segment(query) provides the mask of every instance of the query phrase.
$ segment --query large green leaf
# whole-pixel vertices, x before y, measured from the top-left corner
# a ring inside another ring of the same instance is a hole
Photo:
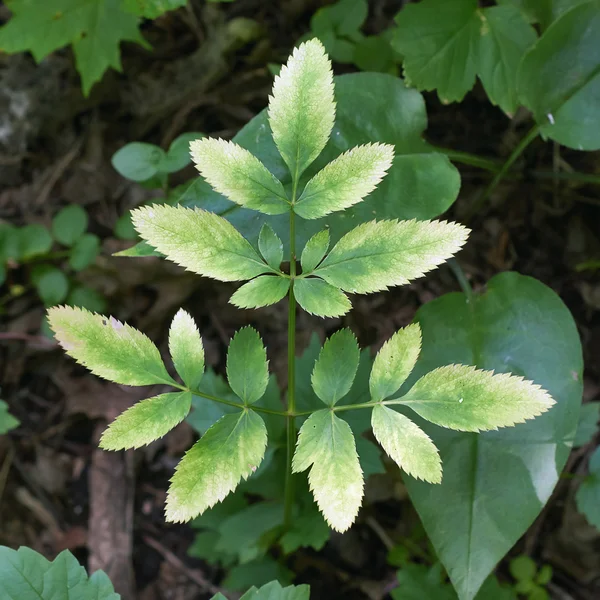
[[[518,84],[519,96],[524,105],[530,109],[541,126],[541,133],[564,145],[581,150],[600,150],[600,114],[598,107],[600,94],[600,0],[593,0],[579,5],[563,14],[548,29],[524,58],[519,69]]]
[[[302,248],[310,236],[330,225],[333,241],[360,223],[374,219],[432,219],[444,212],[456,199],[460,185],[459,173],[444,155],[431,152],[421,137],[428,124],[424,101],[419,92],[407,88],[401,79],[380,73],[358,73],[337,77],[335,92],[337,105],[334,129],[325,149],[301,180],[301,186],[319,170],[343,152],[355,146],[372,142],[394,144],[396,156],[386,176],[376,189],[362,202],[341,213],[334,213],[323,219],[296,221],[297,248]],[[248,240],[256,240],[263,222],[269,222],[288,248],[289,236],[289,219],[287,215],[267,216],[237,206],[212,190],[205,181],[198,179],[181,198],[185,206],[197,206],[224,215]],[[235,136],[234,141],[254,153],[267,168],[289,188],[291,184],[290,175],[275,146],[265,110],[253,119]]]
[[[15,550],[0,545],[0,597],[4,600],[120,600],[120,595],[114,592],[114,588],[104,572],[98,571],[89,578],[85,570],[68,550],[61,552],[54,561],[50,562],[33,550],[25,547]]]
[[[545,388],[557,402],[551,410],[532,421],[512,428],[478,434],[453,432],[418,420],[440,451],[444,472],[443,482],[438,486],[432,486],[407,478],[406,485],[427,532],[448,572],[461,600],[471,600],[487,576],[534,520],[550,496],[565,462],[575,435],[582,392],[582,361],[580,341],[571,315],[558,296],[537,280],[514,273],[503,273],[489,281],[486,292],[469,300],[461,293],[448,294],[422,307],[416,315],[423,334],[423,350],[413,373],[405,385],[407,389],[421,376],[440,366],[456,363],[522,376]]]
[[[239,413],[226,415],[219,419],[185,455],[177,467],[169,488],[166,509],[166,517],[168,521],[181,522],[192,519],[223,499],[236,488],[241,479],[247,479],[258,467],[264,456],[267,440],[267,432],[263,419],[253,411],[245,410]]]

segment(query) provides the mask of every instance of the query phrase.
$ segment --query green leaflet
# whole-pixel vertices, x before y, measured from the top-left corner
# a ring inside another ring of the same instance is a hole
[[[93,313],[81,308],[65,307],[49,308],[48,315],[49,325],[54,332],[56,339],[68,355],[87,368],[96,375],[123,385],[146,385],[159,384],[176,385],[166,370],[158,350],[152,341],[142,333],[112,317],[107,317]]]
[[[333,77],[330,62],[321,43],[317,40],[313,39],[297,47],[274,81],[273,91],[269,101],[268,116],[275,143],[292,176],[296,180],[321,152],[326,144],[334,124],[335,112]]]
[[[81,76],[84,95],[88,95],[93,84],[98,81],[109,67],[121,71],[121,63],[119,49],[120,42],[126,40],[148,46],[138,29],[138,18],[121,10],[121,0],[105,0],[101,3],[84,0],[47,0],[43,2],[33,2],[29,0],[13,0],[10,5],[13,16],[7,24],[0,29],[0,48],[7,53],[31,51],[37,63],[53,51],[72,43],[75,55],[77,69]]]
[[[84,208],[79,205],[74,204],[70,204],[59,211],[54,217],[52,221],[52,232],[54,239],[66,246],[72,246],[86,231],[88,224],[88,216]]]
[[[230,302],[240,308],[255,308],[272,305],[280,301],[287,294],[290,284],[290,279],[286,277],[266,275],[262,275],[241,286],[230,298]]]
[[[7,433],[18,426],[20,424],[19,420],[12,416],[8,411],[8,405],[4,401],[0,400],[0,436]]]
[[[582,405],[579,416],[579,421],[575,438],[573,444],[574,448],[582,446],[592,441],[598,429],[598,422],[600,418],[600,402],[588,402]]]
[[[281,240],[269,225],[265,223],[262,227],[259,236],[258,243],[259,251],[269,266],[276,270],[279,270],[283,257],[283,245]]]
[[[168,521],[183,522],[193,518],[223,499],[236,488],[242,478],[247,479],[257,468],[262,461],[267,443],[267,434],[264,422],[259,415],[252,411],[245,410],[239,413],[226,415],[219,419],[185,455],[177,467],[169,488],[166,509],[166,517]]]
[[[518,376],[503,373],[495,374],[491,371],[479,370],[471,366],[459,365],[448,365],[434,370],[419,379],[400,402],[408,406],[422,417],[435,424],[452,429],[477,432],[515,425],[540,415],[550,409],[555,402],[546,391],[539,386]]]
[[[193,160],[198,170],[207,182],[218,192],[239,205],[271,215],[283,214],[289,212],[290,205],[282,184],[254,155],[235,143],[213,138],[205,138],[191,142],[190,147]]]
[[[421,348],[421,331],[418,324],[411,324],[395,333],[382,347],[375,358],[369,381],[370,392],[372,400],[379,401],[386,399],[397,391],[405,381],[412,371],[419,355]]]
[[[166,159],[166,152],[159,147],[153,144],[141,142],[131,142],[122,147],[112,156],[111,163],[115,170],[124,177],[132,181],[141,182],[149,180],[160,172],[160,166]]]
[[[466,240],[469,230],[459,224],[442,221],[405,221],[388,220],[384,221],[373,221],[360,225],[341,238],[314,273],[329,283],[347,292],[360,293],[370,293],[386,289],[391,286],[404,284],[423,275],[445,261],[458,251]]]
[[[325,343],[315,363],[311,378],[311,384],[317,396],[328,406],[333,406],[350,391],[359,364],[360,352],[355,336],[349,329],[343,329],[333,334]]]
[[[329,230],[325,229],[312,236],[305,245],[301,255],[301,263],[302,271],[304,274],[312,272],[319,264],[323,259],[329,247],[330,239]]]
[[[204,371],[204,347],[194,319],[181,308],[176,314],[171,324],[169,332],[169,349],[176,370],[186,386],[193,391],[198,390]]]
[[[415,424],[405,416],[381,404],[376,404],[372,411],[372,425],[374,435],[385,451],[397,464],[400,468],[413,477],[433,483],[440,483],[442,478],[442,465],[437,448],[428,436]]]
[[[132,210],[132,220],[141,237],[172,261],[194,272],[223,281],[236,281],[250,279],[258,275],[272,271],[260,258],[252,247],[230,223],[220,216],[200,209],[192,210],[180,206],[154,205]]]
[[[319,278],[305,278],[294,281],[294,295],[299,305],[306,311],[312,314],[323,317],[335,317],[345,315],[351,308],[351,304],[348,298],[340,289],[329,284]]]
[[[532,111],[543,135],[569,147],[581,150],[600,150],[600,114],[597,109],[600,92],[600,45],[597,41],[600,35],[600,0],[593,0],[581,4],[561,15],[548,29],[522,60],[518,75],[518,86],[519,96],[524,105]]]
[[[120,600],[120,595],[114,592],[114,588],[104,572],[98,571],[88,578],[85,570],[68,550],[61,552],[54,561],[50,562],[33,550],[25,547],[14,550],[0,545],[0,597],[9,600]]]
[[[360,202],[371,193],[383,178],[390,167],[394,158],[394,149],[392,145],[373,143],[352,148],[328,164],[307,183],[302,194],[293,208],[295,213],[306,219],[315,219],[320,218],[332,212],[343,210]]]
[[[191,408],[192,394],[188,392],[173,392],[159,395],[139,402],[119,416],[108,428],[103,435],[99,446],[106,450],[117,450],[141,447],[162,437],[186,418]]]
[[[335,531],[344,532],[352,525],[358,513],[362,500],[364,482],[352,432],[348,423],[337,417],[331,410],[325,409],[312,413],[301,427],[293,460],[293,472],[298,473],[310,468],[309,477],[309,484],[318,505],[326,520]]]
[[[251,327],[244,327],[236,332],[230,343],[227,356],[227,373],[229,384],[234,392],[246,405],[254,403],[264,395],[268,382],[268,363],[264,346],[258,332]]]
[[[580,485],[576,493],[575,498],[578,510],[584,515],[589,523],[600,529],[600,448],[596,448],[589,461],[589,474],[586,478]]]

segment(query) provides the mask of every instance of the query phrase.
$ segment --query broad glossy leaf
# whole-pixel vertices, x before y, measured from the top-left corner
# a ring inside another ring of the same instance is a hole
[[[8,412],[8,406],[4,401],[0,400],[0,436],[7,433],[18,426],[20,422]]]
[[[440,457],[436,447],[429,437],[418,426],[405,416],[381,404],[376,404],[372,411],[372,425],[374,435],[385,451],[397,464],[400,468],[413,477],[432,483],[440,483],[442,478],[442,467]]]
[[[597,109],[600,93],[600,0],[593,0],[579,5],[563,14],[546,31],[524,58],[519,69],[518,82],[519,96],[524,105],[532,111],[543,135],[569,147],[581,150],[600,150],[600,114]]]
[[[294,284],[294,295],[298,303],[303,309],[311,314],[323,317],[337,317],[346,314],[351,308],[351,304],[348,298],[340,289],[329,284],[319,278],[305,278],[301,279],[297,279]]]
[[[164,384],[171,385],[175,383],[166,370],[157,347],[147,336],[130,326],[110,317],[92,313],[84,309],[63,306],[49,309],[48,320],[56,339],[68,355],[97,375],[113,382],[125,385],[141,385]]]
[[[327,405],[333,406],[350,391],[358,368],[360,353],[356,338],[350,329],[342,329],[331,336],[325,343],[315,363],[311,378],[311,384],[317,396]]]
[[[9,600],[120,600],[120,595],[114,592],[114,588],[104,572],[98,571],[89,577],[85,570],[68,550],[61,552],[52,563],[30,548],[23,547],[14,550],[0,545],[0,597]]]
[[[171,324],[169,332],[169,350],[176,370],[184,383],[190,390],[194,391],[198,389],[204,372],[204,349],[201,337],[195,322],[191,315],[181,308],[176,314]]]
[[[372,221],[358,226],[343,237],[334,247],[314,273],[329,283],[347,292],[360,293],[370,293],[386,289],[391,286],[405,284],[423,275],[439,265],[456,253],[466,241],[469,230],[459,224],[440,221],[423,222],[419,221]]]
[[[274,269],[279,270],[283,257],[283,245],[281,240],[268,224],[264,224],[260,232],[258,242],[259,251],[267,263]]]
[[[227,373],[229,384],[237,396],[246,404],[253,404],[264,395],[268,382],[268,364],[265,348],[258,332],[251,327],[244,327],[236,332],[229,345],[227,357]]]
[[[323,259],[329,247],[330,237],[329,231],[326,229],[317,233],[310,238],[304,247],[301,256],[301,265],[303,273],[308,273],[314,270]]]
[[[512,426],[534,418],[549,410],[555,403],[546,390],[522,377],[503,373],[494,374],[493,371],[476,369],[470,366],[456,364],[439,367],[420,378],[409,391],[399,401],[413,410],[427,420],[440,426],[463,431],[483,431]]]
[[[289,289],[290,283],[290,278],[273,275],[262,275],[245,284],[236,291],[230,299],[231,303],[241,308],[257,308],[274,304],[278,302],[285,297]]]
[[[270,126],[278,149],[293,176],[297,179],[322,151],[328,140],[334,123],[335,111],[333,75],[330,62],[321,43],[314,38],[296,48],[286,64],[275,79],[268,110]]]
[[[282,184],[252,153],[233,142],[212,138],[206,138],[191,142],[190,147],[193,160],[198,170],[207,182],[218,192],[239,205],[271,215],[288,213],[291,208]]]
[[[421,331],[418,324],[411,324],[395,333],[382,347],[377,354],[374,360],[369,382],[370,391],[372,400],[377,401],[383,400],[389,397],[397,391],[405,381],[413,369],[421,349]]]
[[[474,86],[477,66],[476,61],[476,49],[481,23],[480,18],[477,14],[477,0],[425,0],[419,3],[406,5],[396,16],[397,29],[393,42],[394,48],[404,56],[403,69],[406,81],[421,90],[435,90],[443,103],[458,101]]]
[[[600,448],[596,448],[589,461],[589,473],[586,479],[580,484],[575,497],[578,510],[585,516],[589,523],[600,529]]]
[[[406,87],[402,80],[393,76],[375,73],[357,73],[336,77],[336,122],[331,136],[323,153],[309,169],[301,181],[301,185],[329,162],[345,151],[357,145],[378,142],[394,145],[396,156],[388,174],[374,191],[362,202],[341,213],[335,213],[318,220],[296,220],[296,248],[301,248],[311,236],[329,224],[334,241],[360,223],[376,218],[381,219],[432,219],[444,212],[456,199],[461,184],[458,172],[445,155],[431,152],[422,139],[427,123],[425,106],[421,93]],[[199,206],[223,215],[249,240],[254,241],[264,222],[269,222],[281,238],[285,248],[289,247],[289,219],[287,215],[268,217],[235,205],[212,190],[200,177],[181,198],[184,205]],[[254,153],[270,171],[291,189],[291,177],[274,144],[265,111],[248,123],[235,137],[234,141]]]
[[[358,513],[362,501],[364,481],[355,445],[354,437],[348,423],[339,418],[331,410],[325,409],[312,414],[301,427],[293,460],[293,472],[298,473],[310,468],[309,477],[309,484],[320,510],[331,527],[337,531],[344,532],[352,525]]]
[[[194,272],[223,281],[236,281],[249,279],[272,270],[260,258],[254,249],[230,223],[218,215],[202,210],[164,205],[155,205],[136,209],[132,213],[132,220],[137,230],[146,241],[169,259],[183,267]]]
[[[246,410],[236,414],[225,415],[210,428],[205,434],[185,455],[177,467],[168,492],[166,511],[167,521],[181,522],[190,520],[223,499],[236,488],[241,479],[247,479],[256,469],[263,459],[267,441],[267,432],[263,421],[255,412]]]
[[[375,189],[390,167],[394,157],[394,149],[391,145],[374,143],[358,146],[351,149],[341,155],[318,172],[307,184],[294,207],[294,212],[306,219],[318,219],[332,212],[344,210],[360,202]]]
[[[139,402],[119,416],[108,428],[103,434],[99,445],[106,450],[119,450],[139,447],[149,444],[165,435],[186,418],[191,408],[192,393],[188,392],[173,392],[159,395]]]
[[[534,29],[527,22],[521,11],[511,6],[496,6],[481,10],[481,17],[482,21],[479,41],[477,47],[477,71],[487,94],[491,102],[499,106],[506,113],[510,115],[514,114],[519,104],[517,93],[517,75],[519,64],[525,53],[537,41],[537,35]]]
[[[499,560],[504,556],[532,523],[550,496],[568,456],[574,438],[582,392],[582,355],[578,333],[570,313],[556,294],[537,280],[514,273],[502,273],[488,282],[487,291],[469,301],[460,293],[448,294],[425,305],[416,314],[423,333],[423,349],[414,371],[406,385],[406,390],[421,376],[441,366],[458,363],[525,377],[546,389],[557,402],[550,411],[533,420],[510,428],[478,434],[446,430],[420,420],[416,421],[432,439],[440,451],[445,477],[438,487],[407,479],[405,483],[426,530],[448,572],[461,600],[470,600]]]

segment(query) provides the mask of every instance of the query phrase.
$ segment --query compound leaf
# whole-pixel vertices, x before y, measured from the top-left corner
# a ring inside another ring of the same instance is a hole
[[[175,368],[185,385],[192,391],[198,390],[204,371],[205,360],[203,343],[194,319],[184,310],[180,309],[173,319],[169,332],[169,349]]]
[[[332,285],[353,293],[370,293],[386,289],[391,286],[404,284],[423,275],[445,261],[458,251],[466,240],[469,230],[459,224],[442,221],[388,221],[373,221],[360,225],[341,238],[314,273]]]
[[[362,501],[364,482],[353,435],[349,425],[330,410],[324,409],[311,414],[301,427],[293,460],[293,472],[298,473],[310,468],[309,477],[309,484],[320,510],[331,527],[336,531],[344,532],[352,525],[358,513]]]
[[[85,570],[68,550],[61,552],[52,563],[30,548],[23,547],[14,550],[0,545],[0,594],[1,598],[24,600],[120,600],[120,595],[114,592],[114,588],[104,572],[98,571],[88,578]]]
[[[589,461],[589,474],[585,480],[581,483],[576,493],[575,497],[577,508],[586,518],[590,524],[600,530],[600,448],[596,448]]]
[[[421,90],[436,90],[440,100],[444,103],[460,101],[475,83],[476,69],[476,46],[482,21],[477,14],[477,0],[425,0],[417,4],[410,4],[404,7],[396,17],[397,28],[393,43],[396,50],[404,56],[403,68],[406,81]]]
[[[100,446],[106,450],[118,450],[141,447],[162,437],[186,418],[191,408],[192,394],[188,392],[172,392],[159,395],[139,402],[119,416],[102,435]]]
[[[57,340],[65,352],[96,375],[119,384],[128,385],[176,384],[167,372],[157,348],[151,340],[142,333],[126,324],[122,323],[114,318],[92,313],[84,309],[63,306],[49,309],[48,320]]]
[[[279,270],[283,257],[283,245],[281,240],[273,230],[271,226],[267,224],[264,224],[261,229],[259,236],[258,243],[259,251],[267,263],[274,269]]]
[[[307,183],[302,194],[294,206],[294,212],[306,219],[315,219],[323,217],[331,212],[343,210],[360,202],[375,189],[390,167],[394,158],[394,147],[388,144],[373,143],[355,147],[344,153],[328,164]]]
[[[472,366],[460,365],[447,365],[434,370],[420,378],[405,396],[400,399],[401,403],[408,406],[422,417],[435,424],[452,429],[477,432],[515,425],[540,415],[550,409],[555,403],[548,393],[538,385],[521,377],[504,373],[495,374],[491,371],[479,370]]]
[[[169,488],[166,509],[166,517],[168,521],[183,522],[193,518],[223,499],[236,488],[242,478],[246,479],[257,469],[263,458],[267,441],[267,432],[263,419],[253,411],[245,410],[239,413],[225,415],[209,428],[205,434],[185,455],[177,467]]]
[[[251,327],[244,327],[236,332],[230,343],[227,356],[227,373],[229,384],[237,396],[246,404],[252,404],[264,395],[268,382],[268,362],[266,356],[266,351],[258,332]]]
[[[7,433],[18,426],[20,424],[19,420],[12,416],[8,411],[8,405],[4,401],[0,400],[0,436]]]
[[[600,114],[597,109],[600,92],[600,45],[598,41],[600,34],[600,0],[593,0],[579,5],[561,15],[545,32],[522,60],[518,76],[518,89],[520,98],[524,105],[532,111],[543,135],[569,147],[581,150],[600,150]]]
[[[431,440],[418,426],[405,416],[381,404],[375,404],[372,413],[372,425],[374,435],[385,451],[397,464],[400,468],[413,477],[432,483],[440,483],[442,478],[442,464],[437,448]]]
[[[218,192],[239,205],[271,215],[283,214],[290,211],[290,205],[282,184],[252,153],[233,142],[212,138],[206,138],[190,142],[192,158],[198,170],[207,182]]]
[[[419,355],[421,348],[421,331],[418,324],[411,324],[395,333],[382,347],[374,360],[369,382],[370,392],[372,400],[379,401],[391,396],[400,388],[412,371]]]
[[[329,139],[335,118],[335,110],[333,76],[330,62],[321,43],[316,38],[306,42],[297,47],[274,81],[273,92],[269,102],[268,116],[275,143],[283,159],[296,180],[321,152]]]
[[[155,205],[147,207],[142,207],[132,211],[132,220],[141,237],[172,261],[194,272],[223,281],[236,281],[249,279],[272,270],[260,258],[247,240],[225,219],[213,213],[198,209],[194,210],[178,206]]]
[[[345,294],[338,288],[331,285],[319,278],[304,278],[302,279],[297,279],[294,284],[294,295],[300,306],[308,313],[323,317],[337,317],[346,314],[351,308],[351,303]]]
[[[301,255],[301,264],[303,273],[308,273],[314,270],[323,259],[329,247],[330,239],[329,230],[325,229],[312,236],[305,245]]]
[[[286,277],[266,275],[262,275],[241,286],[230,298],[231,303],[241,308],[257,308],[274,304],[278,302],[287,294],[290,284],[290,279]]]
[[[360,357],[360,351],[355,337],[350,329],[342,329],[331,336],[324,344],[315,363],[311,378],[311,384],[317,396],[327,405],[333,406],[350,391],[357,371]]]

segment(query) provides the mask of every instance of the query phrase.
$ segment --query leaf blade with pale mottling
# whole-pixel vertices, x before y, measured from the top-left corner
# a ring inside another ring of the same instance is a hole
[[[351,303],[345,294],[338,288],[331,285],[319,278],[305,278],[303,279],[297,279],[294,284],[294,295],[300,306],[308,313],[323,317],[337,317],[346,314],[351,308]]]
[[[268,384],[268,362],[266,356],[266,351],[258,332],[251,327],[244,327],[236,332],[230,343],[227,356],[227,375],[230,386],[234,392],[246,405],[254,403],[263,396]]]
[[[197,391],[204,372],[204,347],[194,319],[185,311],[181,308],[176,314],[172,322],[169,332],[169,349],[176,370],[186,386],[193,391]]]
[[[259,236],[258,243],[259,251],[267,263],[274,269],[279,270],[283,257],[283,244],[281,240],[269,224],[265,223],[262,227]]]
[[[230,298],[231,303],[240,308],[257,308],[271,305],[277,303],[286,295],[290,285],[290,279],[285,277],[266,275],[261,275],[240,287]]]
[[[329,247],[330,239],[329,230],[325,229],[312,236],[307,242],[303,249],[301,256],[301,262],[302,270],[304,274],[308,273],[314,270],[323,259]]]

